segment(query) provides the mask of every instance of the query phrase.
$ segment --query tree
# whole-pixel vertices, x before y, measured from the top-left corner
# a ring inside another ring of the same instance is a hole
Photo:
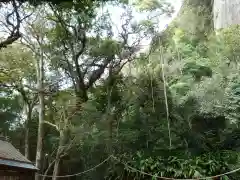
[[[5,4],[4,0],[3,2],[0,2],[0,7],[2,14],[1,12],[0,22],[3,29],[1,30],[4,32],[4,36],[8,36],[5,38],[6,37],[1,38],[0,43],[0,49],[4,48],[16,41],[21,37],[21,31],[20,33],[21,24],[31,15],[29,14],[25,14],[24,10],[23,12],[22,9],[22,4],[24,3],[14,0],[8,1],[9,4]]]
[[[36,2],[38,1],[32,0],[18,0],[21,2],[29,2],[30,4],[34,4],[34,5],[46,2],[49,3],[57,4],[66,3],[77,3],[72,1],[74,0],[59,0],[61,1],[53,0],[43,0]],[[1,0],[0,3],[11,3],[11,0]],[[82,2],[82,3],[84,6],[86,2]]]
[[[13,143],[22,151],[24,150],[24,137],[20,136],[24,130],[25,125],[20,119],[25,107],[21,97],[27,94],[28,102],[33,102],[34,96],[39,97],[40,101],[35,107],[41,107],[40,114],[33,111],[31,120],[29,124],[30,156],[36,156],[35,152],[41,155],[37,164],[41,169],[39,173],[47,175],[41,179],[58,179],[58,175],[76,174],[82,171],[87,171],[74,179],[151,179],[146,174],[182,179],[200,178],[228,172],[239,166],[239,71],[239,27],[235,26],[214,32],[211,14],[212,6],[211,1],[186,0],[178,17],[168,27],[164,32],[158,32],[158,16],[164,12],[164,7],[171,11],[168,5],[162,4],[155,0],[147,1],[142,0],[132,4],[125,1],[108,3],[107,7],[121,8],[121,21],[116,25],[104,4],[94,2],[89,4],[88,10],[83,10],[82,6],[70,3],[51,4],[39,4],[32,14],[32,8],[23,9],[33,15],[23,24],[24,32],[21,46],[10,46],[2,50],[0,61],[4,63],[1,73],[1,97],[0,116],[5,120],[0,124],[5,126],[8,134],[16,137]],[[141,42],[146,37],[152,39],[149,51],[139,53]],[[134,15],[134,10],[147,15],[141,20],[135,20]],[[239,174],[235,173],[221,177],[227,179],[239,179]],[[22,88],[22,93],[15,94],[17,88]],[[37,134],[37,127],[45,129]],[[144,172],[136,171],[126,166],[130,166]],[[25,56],[24,60],[18,58]],[[45,75],[43,80],[40,75]]]
[[[239,73],[238,63],[236,63],[238,47],[236,40],[239,34],[236,26],[219,32],[218,37],[213,33],[211,14],[212,7],[210,1],[185,1],[181,14],[169,27],[166,31],[160,34],[159,38],[153,39],[153,42],[156,48],[163,47],[163,55],[167,63],[166,68],[167,85],[171,91],[173,103],[170,113],[172,136],[174,148],[169,152],[159,150],[156,154],[163,159],[172,155],[176,158],[184,159],[185,163],[189,157],[193,163],[196,159],[205,159],[204,162],[211,160],[221,163],[227,162],[228,165],[218,166],[217,174],[224,167],[223,173],[230,167],[228,158],[224,160],[211,157],[216,155],[215,151],[220,154],[224,152],[230,156],[234,154],[231,150],[238,144],[235,140],[237,136],[237,123],[231,123],[233,116],[236,122],[238,122],[236,117],[238,110],[238,100],[237,96],[238,88],[237,77]],[[143,149],[134,158],[136,164],[134,166],[154,174],[152,170],[154,166],[158,167],[156,171],[158,174],[160,166],[169,166],[165,164],[158,166],[157,164],[161,164],[161,160],[154,159],[152,154],[148,157]],[[176,177],[180,178],[195,177],[190,171],[187,174],[174,170],[179,169],[174,165],[173,171],[169,170],[162,172],[168,177]],[[149,62],[148,66],[152,67],[152,72],[158,69],[159,65],[158,52],[150,53],[151,60],[145,62]],[[113,174],[121,176],[129,176],[128,171],[119,173],[117,169]],[[199,176],[204,177],[204,173],[204,169],[193,171]],[[229,137],[228,133],[231,134],[234,140],[230,142],[223,137]],[[227,141],[232,148],[228,148],[224,145]],[[124,155],[122,158],[128,161],[129,157]],[[166,133],[160,138],[163,142]],[[147,109],[150,105],[145,105],[143,109]],[[157,137],[157,133],[154,133],[153,137]],[[153,101],[159,96],[154,96]],[[171,158],[165,161],[169,163]],[[138,174],[132,174],[134,178]],[[237,174],[232,177],[237,178]],[[231,101],[235,98],[235,102]],[[136,160],[137,156],[140,159]],[[181,161],[176,160],[181,164]],[[166,130],[166,127],[162,129]]]
[[[219,30],[223,28],[226,28],[230,26],[239,24],[240,23],[239,18],[236,14],[238,12],[239,8],[239,2],[235,0],[234,1],[226,0],[223,1],[219,0],[206,0],[199,2],[195,0],[185,0],[181,12],[183,13],[193,8],[197,8],[201,7],[201,12],[204,12],[204,15],[209,22],[212,22],[211,25],[215,30]],[[196,12],[194,16],[199,16]],[[202,10],[205,9],[204,11]]]
[[[11,91],[17,91],[22,99],[22,103],[18,104],[23,108],[23,114],[25,126],[25,156],[29,159],[29,124],[32,118],[33,109],[36,104],[36,94],[32,90],[28,88],[35,80],[35,73],[33,70],[33,57],[30,51],[23,47],[18,44],[14,44],[1,51],[1,65],[2,63],[0,80],[1,82],[1,87],[7,89],[11,89]]]
[[[34,56],[35,60],[34,64],[35,64],[36,77],[37,81],[37,86],[31,88],[37,91],[39,104],[38,105],[38,114],[39,118],[37,142],[36,157],[36,167],[40,170],[42,169],[43,151],[44,126],[45,112],[45,72],[45,68],[47,56],[46,55],[45,48],[47,32],[47,23],[42,19],[38,19],[40,18],[36,17],[32,20],[36,22],[35,24],[31,24],[31,22],[28,23],[28,27],[25,29],[28,34],[25,34],[23,38],[23,44],[31,50]],[[40,177],[37,173],[35,177],[36,180],[40,178]],[[40,9],[35,13],[37,14],[44,9]]]
[[[21,106],[19,106],[19,96],[15,95],[16,96],[12,95],[11,90],[7,90],[6,88],[1,88],[1,95],[0,100],[1,104],[0,109],[1,124],[2,132],[4,135],[9,136],[11,135],[11,126],[13,123],[17,124],[19,123],[17,118],[21,112]]]
[[[62,69],[67,74],[71,80],[74,88],[76,99],[76,109],[73,111],[82,112],[82,103],[87,102],[89,97],[88,90],[95,86],[105,73],[107,69],[111,68],[117,73],[121,70],[124,65],[131,60],[142,37],[144,29],[140,30],[141,26],[136,32],[126,28],[130,26],[131,14],[126,14],[126,21],[122,28],[121,37],[122,39],[118,41],[114,40],[111,35],[112,31],[111,29],[105,30],[109,37],[102,37],[101,32],[102,23],[106,24],[106,27],[110,28],[110,23],[108,20],[108,15],[104,18],[105,22],[96,20],[95,24],[91,27],[91,19],[88,20],[88,14],[85,15],[86,21],[83,16],[81,17],[74,16],[67,14],[65,17],[62,11],[57,11],[52,8],[55,14],[57,21],[56,31],[63,35],[53,38],[55,44],[52,48],[55,55],[54,60],[58,68]],[[135,34],[139,34],[139,37],[135,41],[132,46],[128,46],[128,37],[130,33]],[[91,30],[90,28],[93,28],[99,29],[97,35],[92,37],[87,37],[87,32]],[[76,18],[78,23],[70,24],[71,20]],[[111,123],[109,120],[109,132],[111,128]],[[100,46],[95,46],[97,42]],[[111,137],[111,132],[110,132],[109,137]]]
[[[70,80],[75,93],[76,107],[70,112],[66,113],[66,117],[61,120],[64,125],[59,130],[60,135],[59,146],[57,151],[54,172],[54,178],[58,174],[59,162],[64,152],[61,147],[66,143],[63,139],[68,138],[64,132],[68,131],[68,127],[70,122],[69,118],[72,119],[71,114],[78,115],[82,112],[82,105],[88,101],[89,91],[100,83],[99,79],[107,79],[103,77],[106,70],[111,69],[116,75],[120,72],[124,65],[133,60],[136,52],[139,48],[139,44],[143,38],[150,37],[154,31],[150,21],[143,21],[138,24],[132,24],[133,20],[131,6],[126,4],[122,4],[125,11],[123,15],[124,22],[121,30],[118,34],[114,34],[110,28],[110,18],[108,13],[101,17],[96,17],[94,6],[92,7],[92,11],[85,12],[81,12],[81,9],[72,9],[71,13],[53,5],[50,6],[51,10],[44,13],[41,11],[42,18],[46,18],[45,22],[51,24],[44,27],[33,23],[28,24],[31,28],[38,29],[46,29],[46,42],[40,43],[46,56],[51,58],[51,67],[59,72],[63,71]],[[87,35],[87,33],[95,31],[97,33],[92,36]],[[36,39],[36,32],[30,31]],[[116,41],[113,36],[121,36]],[[30,44],[30,48],[34,50],[34,45]],[[109,121],[109,131],[111,128],[111,121]],[[133,42],[129,42],[129,38],[133,38]],[[110,137],[112,133],[110,131],[109,136]],[[78,13],[82,13],[81,17]],[[26,41],[30,40],[25,38]]]
[[[84,11],[88,11],[90,7],[94,4],[107,2],[109,0],[101,0],[91,1],[91,2],[86,0],[84,1],[62,0],[61,1],[57,0],[43,0],[39,1],[33,0],[1,0],[0,3],[0,9],[4,9],[4,12],[7,8],[7,13],[2,14],[1,20],[1,24],[4,28],[7,38],[1,38],[0,45],[0,49],[4,48],[21,38],[21,34],[20,29],[23,22],[32,14],[25,14],[22,10],[22,9],[26,3],[29,3],[30,5],[34,5],[35,7],[42,4],[47,3],[60,6],[61,8],[65,8],[74,7],[80,9],[84,12]]]

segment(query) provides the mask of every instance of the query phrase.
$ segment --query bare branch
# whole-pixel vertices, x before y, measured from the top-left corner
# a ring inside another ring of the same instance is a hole
[[[12,6],[12,11],[6,15],[5,19],[6,23],[2,22],[1,22],[9,32],[9,36],[4,40],[0,42],[0,49],[4,48],[16,41],[21,37],[20,28],[21,23],[30,16],[32,14],[26,15],[22,18],[20,16],[19,10],[22,5],[22,2],[18,2],[15,0],[11,0]],[[10,19],[11,17],[12,21]]]
[[[58,131],[59,131],[59,127],[56,125],[50,122],[46,121],[44,121],[44,123],[49,125],[53,127]]]

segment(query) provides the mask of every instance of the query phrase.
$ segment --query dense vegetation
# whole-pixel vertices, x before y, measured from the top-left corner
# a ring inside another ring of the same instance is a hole
[[[57,176],[71,175],[87,170],[102,163],[91,171],[64,179],[91,179],[95,180],[106,179],[160,179],[156,177],[182,178],[202,178],[225,173],[240,167],[240,103],[239,49],[240,30],[238,25],[220,30],[216,33],[213,28],[212,5],[208,0],[186,0],[177,18],[163,32],[159,32],[157,18],[162,14],[172,14],[172,8],[167,4],[152,0],[146,1],[142,0],[130,5],[129,1],[92,2],[83,7],[70,3],[44,3],[34,6],[25,3],[21,5],[20,14],[31,14],[21,21],[22,35],[0,50],[0,126],[5,135],[10,137],[12,143],[40,168],[39,174],[44,174],[49,176],[36,176],[36,179],[58,179]],[[104,7],[122,7],[121,25],[116,25],[111,18],[111,14]],[[141,43],[146,38],[151,39],[149,49],[143,53],[138,53]],[[239,172],[214,178],[239,180],[240,176]],[[144,20],[136,20],[133,14],[134,9],[147,14]],[[7,23],[12,29],[11,23]]]

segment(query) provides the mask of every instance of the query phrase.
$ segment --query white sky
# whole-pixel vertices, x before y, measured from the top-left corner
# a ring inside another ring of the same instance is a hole
[[[174,15],[173,13],[172,18],[168,18],[160,17],[159,18],[161,21],[160,25],[159,23],[159,28],[162,29],[164,28],[166,24],[170,22],[172,19],[176,17],[177,13],[178,13],[182,3],[182,0],[168,0],[168,2],[170,2],[173,6],[175,10]],[[124,11],[119,7],[109,7],[112,9],[109,9],[112,15],[112,18],[117,21],[114,22],[119,22],[121,14]],[[142,13],[140,13],[134,12],[134,17],[140,20],[146,18],[146,14]]]
[[[165,0],[172,4],[175,10],[175,11],[171,18],[163,15],[159,17],[158,16],[159,26],[158,28],[160,31],[165,29],[163,28],[166,28],[166,25],[170,23],[176,16],[179,11],[180,8],[182,3],[182,0]],[[112,6],[108,6],[106,9],[109,11],[112,17],[112,20],[115,25],[113,25],[113,31],[115,32],[118,30],[116,29],[121,29],[121,24],[122,26],[121,19],[121,15],[123,14],[124,10],[120,7]],[[147,19],[147,14],[143,13],[138,13],[140,12],[133,11],[134,20],[138,21],[142,20]],[[149,40],[143,40],[143,42],[141,43],[143,46],[147,46],[149,44]],[[7,35],[1,31],[0,32],[0,37],[5,36]],[[1,30],[4,27],[0,27]],[[1,19],[3,18],[5,17],[1,17]],[[101,14],[101,13],[102,12],[98,13]],[[135,0],[131,0],[133,1]],[[1,14],[2,16],[2,13]]]
[[[160,31],[164,30],[167,26],[177,15],[180,9],[182,4],[182,0],[166,0],[172,4],[175,10],[172,16],[173,17],[166,17],[166,15],[161,15],[163,16],[158,17],[159,25],[158,29]],[[114,28],[114,31],[117,31],[117,27],[119,29],[121,29],[121,16],[124,11],[121,7],[112,6],[108,6],[110,7],[107,7],[108,11],[111,13],[113,22],[118,26]],[[143,20],[147,18],[147,14],[141,13],[134,11],[133,13],[134,19],[138,21]],[[151,41],[146,39],[141,42],[142,49],[143,51],[148,48],[149,42]]]

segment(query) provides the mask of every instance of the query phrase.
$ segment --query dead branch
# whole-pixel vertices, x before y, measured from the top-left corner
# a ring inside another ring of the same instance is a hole
[[[9,36],[4,40],[0,41],[0,49],[4,48],[16,41],[21,37],[20,28],[21,23],[32,14],[26,15],[22,18],[21,19],[20,12],[20,7],[22,6],[22,2],[18,2],[15,0],[11,0],[12,10],[12,11],[7,14],[5,18],[6,23],[1,22],[9,32],[8,31]],[[3,8],[5,7],[0,7]]]

